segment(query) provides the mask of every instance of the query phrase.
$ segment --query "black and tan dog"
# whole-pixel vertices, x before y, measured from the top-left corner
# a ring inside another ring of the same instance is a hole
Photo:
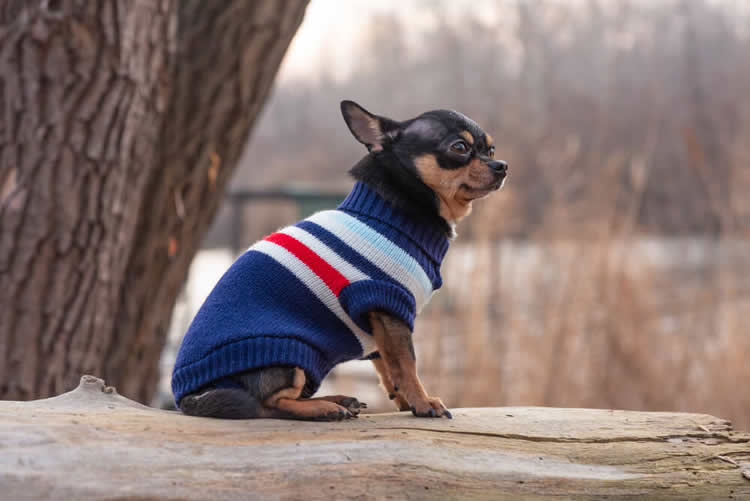
[[[471,212],[473,201],[484,197],[501,187],[507,174],[507,163],[494,159],[493,139],[472,120],[457,112],[445,110],[431,111],[409,120],[400,122],[372,114],[353,102],[344,100],[341,105],[343,116],[354,137],[366,146],[369,152],[350,172],[354,178],[370,187],[389,203],[404,213],[418,215],[420,220],[439,229],[451,239],[455,236],[454,225]],[[320,420],[331,420],[357,416],[364,405],[353,397],[339,396],[313,398],[306,372],[299,367],[270,366],[237,373],[231,376],[231,385],[204,387],[183,397],[178,405],[186,414],[226,418],[266,417]],[[429,396],[418,378],[411,328],[402,320],[382,311],[368,312],[370,331],[379,355],[373,362],[386,391],[400,410],[410,410],[417,416],[429,417],[452,416],[439,398]]]

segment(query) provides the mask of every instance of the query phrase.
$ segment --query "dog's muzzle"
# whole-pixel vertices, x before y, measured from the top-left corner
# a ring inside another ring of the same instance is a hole
[[[487,164],[491,171],[496,174],[504,176],[507,175],[508,167],[507,162],[499,160],[500,161],[492,161]]]

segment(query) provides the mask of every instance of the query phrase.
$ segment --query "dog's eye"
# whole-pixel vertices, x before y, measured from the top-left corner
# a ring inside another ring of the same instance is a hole
[[[451,145],[451,150],[456,153],[460,154],[464,154],[468,152],[469,148],[465,141],[460,140],[458,141],[457,141]]]
[[[494,158],[495,148],[494,146],[490,146],[488,151],[488,155],[490,158]]]

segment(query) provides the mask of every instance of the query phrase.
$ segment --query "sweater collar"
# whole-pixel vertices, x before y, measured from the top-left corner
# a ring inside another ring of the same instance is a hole
[[[442,261],[449,246],[449,238],[441,228],[433,224],[427,223],[414,216],[396,208],[382,197],[373,188],[358,180],[352,190],[343,202],[338,206],[338,210],[376,219],[409,238],[425,252],[429,258],[439,265]]]

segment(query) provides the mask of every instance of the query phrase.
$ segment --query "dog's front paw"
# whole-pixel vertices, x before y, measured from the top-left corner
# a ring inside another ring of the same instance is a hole
[[[414,405],[411,406],[411,410],[414,415],[418,417],[440,417],[444,416],[452,420],[452,415],[439,398],[435,397],[427,397],[424,401],[418,402]]]

